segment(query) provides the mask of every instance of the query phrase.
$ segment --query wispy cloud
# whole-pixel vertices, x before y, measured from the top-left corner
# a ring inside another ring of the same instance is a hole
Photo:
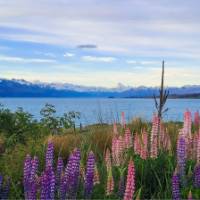
[[[199,13],[200,0],[194,0],[187,1],[179,0],[156,0],[152,1],[146,0],[123,1],[109,0],[102,0],[97,3],[91,0],[57,1],[49,0],[48,3],[42,0],[34,1],[21,0],[19,1],[6,1],[0,5],[0,38],[1,46],[8,46],[9,49],[0,48],[0,67],[3,67],[4,62],[8,62],[7,69],[19,69],[17,64],[9,67],[9,63],[18,63],[24,66],[24,74],[28,70],[37,69],[36,64],[43,63],[42,68],[45,72],[44,79],[59,79],[61,76],[67,79],[89,84],[105,84],[103,77],[108,77],[106,84],[110,85],[122,79],[131,85],[149,84],[156,85],[156,77],[159,80],[160,73],[159,68],[163,59],[167,60],[166,67],[166,76],[173,75],[173,77],[168,79],[171,84],[200,83],[200,79],[197,79],[200,63],[200,11]],[[41,69],[28,76],[33,78],[41,74]],[[93,76],[99,68],[101,72],[97,77]],[[77,74],[67,77],[70,70]],[[71,68],[64,67],[68,60]],[[35,51],[43,52],[35,55]],[[51,66],[61,66],[56,69]],[[59,74],[60,70],[60,77],[53,74]],[[25,67],[28,62],[29,68]],[[191,71],[191,66],[195,66],[192,70]],[[37,58],[32,58],[33,54]],[[134,72],[134,74],[128,72]]]
[[[82,56],[82,60],[84,61],[91,62],[103,62],[110,63],[115,61],[117,59],[114,57],[103,57],[97,56],[99,57],[95,56]]]
[[[91,44],[80,44],[82,45],[78,45],[77,48],[84,49],[93,49],[97,48],[97,45]]]
[[[18,57],[12,56],[0,55],[0,61],[6,62],[17,63],[56,63],[56,60],[52,59],[48,59],[32,58],[28,58]]]
[[[62,56],[67,57],[74,57],[76,55],[73,53],[67,52]]]
[[[161,61],[157,62],[159,61],[152,61],[148,60],[142,61],[130,60],[126,60],[127,65],[128,64],[141,65],[145,65],[143,66],[147,65],[151,65],[149,66],[161,64]]]

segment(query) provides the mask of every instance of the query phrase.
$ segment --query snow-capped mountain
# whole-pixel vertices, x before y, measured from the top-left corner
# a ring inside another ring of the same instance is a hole
[[[146,98],[153,97],[153,95],[158,95],[159,87],[147,87],[143,86],[137,87],[126,86],[120,83],[114,88],[94,87],[90,87],[79,85],[72,84],[68,83],[46,83],[38,81],[31,82],[21,79],[14,79],[10,80],[6,79],[0,79],[0,97],[91,97],[118,98]],[[196,97],[194,98],[200,97],[200,86],[196,85],[191,86],[175,87],[170,87],[168,88],[171,97]]]

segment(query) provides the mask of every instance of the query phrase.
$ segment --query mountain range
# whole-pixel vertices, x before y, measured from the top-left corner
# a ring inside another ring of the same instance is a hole
[[[137,87],[126,86],[121,83],[120,82],[116,88],[90,87],[65,83],[52,83],[36,82],[31,82],[21,79],[5,79],[1,78],[0,81],[0,97],[67,97],[84,97],[93,98],[97,97],[106,98],[150,98],[154,95],[158,95],[159,91],[159,87],[147,87],[143,86]],[[177,87],[168,87],[169,92],[171,98],[200,98],[200,85],[187,85],[189,86]]]

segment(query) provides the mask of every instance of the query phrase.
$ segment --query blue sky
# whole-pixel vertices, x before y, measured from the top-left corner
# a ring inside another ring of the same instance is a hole
[[[0,0],[0,63],[1,77],[22,79],[33,81],[37,80],[47,82],[65,82],[90,86],[97,86],[114,87],[120,82],[126,85],[135,86],[143,85],[152,86],[158,85],[160,80],[160,69],[162,60],[166,60],[166,84],[170,86],[178,86],[191,84],[200,84],[200,14],[199,10],[200,4],[200,0],[88,0],[39,0],[35,1],[29,0]]]

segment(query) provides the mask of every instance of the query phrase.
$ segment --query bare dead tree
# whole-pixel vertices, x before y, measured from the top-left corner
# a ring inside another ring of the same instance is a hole
[[[158,114],[158,116],[161,120],[163,115],[163,114],[168,111],[168,108],[164,109],[165,105],[169,95],[169,91],[164,88],[164,81],[165,65],[164,67],[165,62],[163,60],[162,63],[162,68],[161,81],[161,85],[159,91],[158,100],[155,94],[154,95],[155,106]]]

